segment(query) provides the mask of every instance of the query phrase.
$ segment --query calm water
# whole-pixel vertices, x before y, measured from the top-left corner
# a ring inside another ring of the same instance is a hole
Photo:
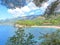
[[[8,38],[9,37],[13,36],[15,31],[16,31],[16,28],[14,26],[6,25],[0,25],[0,45],[5,45],[6,42]],[[25,32],[28,33],[30,32],[31,33],[36,37],[33,39],[37,40],[37,39],[41,34],[39,32],[46,34],[44,33],[50,33],[58,29],[48,28],[39,28],[35,27],[37,28],[24,28]]]
[[[6,41],[7,41],[8,37],[12,36],[14,34],[15,28],[13,26],[5,25],[0,25],[0,45],[5,45]]]

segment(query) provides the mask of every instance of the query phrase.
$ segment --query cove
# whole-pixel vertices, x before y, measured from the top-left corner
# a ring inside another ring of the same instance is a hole
[[[0,45],[5,45],[6,41],[7,43],[8,38],[13,36],[16,30],[16,27],[15,27],[11,25],[0,25]],[[38,32],[44,33],[44,34],[53,32],[58,29],[54,28],[44,28],[34,27],[36,28],[32,27],[27,27],[29,28],[23,28],[25,31],[25,33],[31,33],[35,36],[34,40],[38,40],[37,39],[41,34]]]
[[[5,45],[6,42],[9,37],[13,36],[14,33],[16,29],[12,26],[10,25],[0,25],[0,45]]]

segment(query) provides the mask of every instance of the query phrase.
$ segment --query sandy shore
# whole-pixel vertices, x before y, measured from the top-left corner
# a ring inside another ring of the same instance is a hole
[[[17,23],[16,27],[36,27],[47,28],[55,28],[60,29],[60,26],[28,26],[18,25]]]
[[[56,28],[60,29],[60,27],[58,26],[30,26],[32,27],[36,27],[47,28]]]

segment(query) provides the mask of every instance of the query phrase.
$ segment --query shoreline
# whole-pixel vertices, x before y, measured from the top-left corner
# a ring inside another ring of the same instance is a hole
[[[17,24],[14,26],[19,27],[35,27],[46,28],[55,28],[60,29],[60,26],[25,26]]]
[[[60,26],[32,26],[30,27],[35,27],[46,28],[55,28],[60,29]]]

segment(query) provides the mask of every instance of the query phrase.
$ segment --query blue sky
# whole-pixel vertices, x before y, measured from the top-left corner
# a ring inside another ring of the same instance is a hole
[[[2,19],[6,20],[5,19],[15,18],[12,14],[8,12],[8,8],[4,7],[6,6],[0,5],[0,21]],[[30,14],[32,12],[33,13],[35,11],[30,11]],[[29,15],[29,13],[26,13],[26,15]]]
[[[43,6],[39,8],[37,7],[32,3],[29,4],[22,8],[10,9],[8,9],[4,6],[0,5],[0,21],[2,19],[6,20],[4,19],[9,19],[17,17],[24,15],[25,16],[34,15],[38,15],[43,14],[49,3],[52,2],[51,0],[47,2],[41,5]],[[30,6],[30,7],[29,8],[29,6]],[[30,8],[31,7],[33,8]]]
[[[9,13],[8,13],[7,9],[8,10],[5,6],[0,5],[0,20],[3,19],[9,19],[14,17]]]
[[[47,2],[42,5],[41,7],[37,7],[33,2],[31,2],[25,6],[21,8],[16,7],[15,9],[8,9],[8,12],[14,16],[15,17],[19,17],[26,16],[35,15],[39,15],[43,14],[48,5],[48,3]]]

